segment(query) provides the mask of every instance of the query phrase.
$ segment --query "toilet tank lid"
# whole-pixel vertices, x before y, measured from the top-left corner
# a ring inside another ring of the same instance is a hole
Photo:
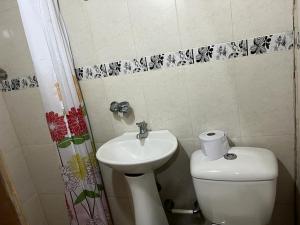
[[[274,154],[270,150],[261,148],[245,147],[232,147],[228,153],[232,153],[236,155],[236,159],[230,160],[226,159],[223,157],[217,160],[210,161],[206,157],[201,150],[196,151],[192,154],[191,159],[190,165],[191,169],[191,174],[193,178],[202,179],[212,180],[235,181],[255,181],[272,180],[278,177],[278,167],[276,158]]]

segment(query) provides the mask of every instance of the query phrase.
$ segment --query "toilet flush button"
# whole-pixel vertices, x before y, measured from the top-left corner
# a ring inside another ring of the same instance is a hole
[[[225,159],[228,160],[233,160],[237,158],[237,155],[233,153],[226,153],[224,156]]]

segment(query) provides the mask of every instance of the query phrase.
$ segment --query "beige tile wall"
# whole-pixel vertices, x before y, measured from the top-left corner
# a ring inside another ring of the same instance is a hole
[[[21,208],[23,214],[28,225],[47,225],[44,213],[41,209],[41,205],[37,191],[35,186],[23,152],[14,128],[8,111],[4,100],[2,94],[0,94],[0,151],[2,162],[6,171],[0,171],[3,173],[7,173],[10,180],[6,181],[12,184],[15,191],[17,201]]]
[[[199,148],[198,133],[208,129],[224,129],[236,145],[265,147],[273,150],[279,159],[280,171],[275,213],[272,224],[293,224],[294,206],[294,150],[293,99],[293,53],[289,51],[260,56],[252,56],[231,61],[210,63],[147,73],[133,76],[113,77],[90,81],[82,81],[81,85],[87,106],[95,138],[99,146],[109,139],[126,131],[136,130],[135,122],[145,119],[152,129],[169,129],[177,136],[181,145],[179,153],[165,166],[157,171],[157,177],[162,186],[161,199],[173,198],[179,207],[192,207],[195,196],[189,172],[189,158],[192,152]],[[116,59],[123,59],[221,42],[292,30],[292,0],[282,1],[278,0],[248,1],[228,0],[222,1],[214,0],[208,1],[200,0],[168,0],[164,1],[152,0],[77,1],[61,0],[61,6],[70,36],[76,65],[81,66],[98,64]],[[130,196],[126,182],[120,174],[102,165],[102,170],[106,188],[116,224],[122,218],[123,224],[132,224],[132,214],[129,210]],[[109,103],[114,100],[118,101],[129,100],[135,113],[127,118],[114,117],[109,111]],[[127,218],[123,214],[131,213]],[[85,43],[89,40],[90,44]]]
[[[10,77],[29,75],[33,73],[33,68],[24,33],[18,9],[16,0],[1,0],[0,5],[0,29],[1,33],[0,38],[0,47],[1,51],[0,58],[0,66],[7,71],[10,75]]]
[[[297,48],[295,56],[296,56],[295,65],[296,69],[297,85],[298,90],[297,95],[297,115],[296,113],[297,119],[297,136],[299,139],[300,130],[300,126],[299,122],[300,114],[299,102],[300,96],[299,86],[300,82],[300,41],[298,38],[299,46],[298,48]],[[300,198],[300,165],[300,143],[298,140],[297,143],[297,169],[297,193],[296,191],[298,203],[297,204],[297,213],[299,219],[300,217],[300,204],[299,206]],[[296,0],[295,15],[295,27],[297,32],[299,33],[300,31],[300,4],[299,0]],[[300,220],[298,220],[298,225],[300,225]]]
[[[105,141],[125,131],[136,130],[134,122],[145,119],[153,130],[164,129],[169,129],[177,136],[181,145],[179,153],[165,166],[157,171],[157,179],[163,187],[161,193],[162,199],[170,198],[174,199],[178,207],[192,207],[195,196],[189,170],[189,157],[194,150],[199,149],[199,143],[197,137],[200,132],[210,129],[222,129],[228,132],[229,137],[239,146],[252,146],[269,148],[275,153],[279,160],[280,167],[276,211],[275,219],[284,217],[287,221],[292,221],[294,209],[294,139],[292,82],[293,70],[292,63],[293,55],[291,51],[267,55],[244,58],[227,62],[217,62],[191,66],[184,68],[145,73],[138,76],[133,76],[101,79],[92,81],[82,81],[81,85],[86,101],[88,112],[102,111],[101,117],[96,113],[90,116],[92,123],[92,129],[101,131],[101,127],[105,130],[110,127],[111,136],[94,133],[99,146]],[[126,182],[120,174],[102,165],[102,170],[106,188],[110,201],[115,198],[123,202],[126,197],[130,203],[130,197]],[[111,100],[128,100],[133,106],[135,119],[116,119],[108,111],[108,107]],[[120,216],[129,208],[120,206],[111,210],[120,210]],[[106,121],[105,125],[100,127],[94,129],[102,120]],[[90,90],[96,90],[96,86],[100,88],[93,95]],[[112,94],[111,86],[118,91]],[[126,223],[131,224],[131,216]],[[285,224],[293,224],[289,222]]]
[[[21,203],[25,217],[29,225],[53,225],[68,224],[67,215],[63,198],[63,186],[58,169],[58,162],[56,154],[56,149],[49,136],[49,132],[45,122],[44,113],[38,89],[30,89],[17,92],[0,93],[0,152]],[[29,52],[18,9],[16,0],[0,0],[0,68],[4,69],[8,72],[9,78],[34,74],[33,68]]]
[[[161,199],[173,198],[179,207],[192,207],[195,196],[189,170],[189,158],[192,152],[200,147],[196,135],[207,129],[224,129],[237,145],[267,147],[275,152],[280,161],[280,173],[277,203],[272,224],[293,224],[294,180],[294,144],[292,76],[293,72],[292,64],[293,54],[289,51],[260,56],[253,56],[230,61],[210,63],[162,71],[150,72],[134,76],[114,77],[81,82],[97,146],[126,131],[136,130],[135,122],[145,119],[153,130],[160,129],[169,129],[178,137],[180,144],[180,151],[171,161],[157,172],[158,179],[162,186]],[[88,0],[59,0],[69,33],[76,66],[91,65],[118,59],[125,59],[162,52],[249,37],[292,30],[292,0],[281,1],[277,0],[246,1],[226,0],[191,0],[187,1],[179,0]],[[68,224],[63,199],[63,189],[58,170],[56,152],[50,140],[43,114],[43,110],[38,89],[28,89],[15,92],[5,93],[4,98],[20,143],[14,149],[22,152],[26,160],[29,175],[33,179],[36,192],[28,201],[28,206],[40,203],[49,225]],[[127,185],[122,175],[102,165],[102,171],[115,225],[134,225],[132,205]],[[19,68],[32,74],[32,65],[28,61],[28,52],[22,52],[23,47],[17,48],[14,52],[8,54],[10,60],[0,58],[1,65],[13,76],[20,75]],[[114,117],[108,110],[111,100],[129,100],[135,113],[128,118]],[[1,26],[2,21],[12,22],[7,20],[18,13],[6,13],[15,7],[12,0],[2,0],[0,9],[4,11],[5,18],[0,20],[0,29],[5,31],[5,26]],[[8,52],[8,40],[1,36],[0,47]],[[18,64],[18,55],[25,56]],[[24,36],[20,35],[20,43],[24,43]],[[17,61],[16,65],[12,64],[11,56]],[[38,216],[34,221],[46,221]],[[9,135],[9,130],[3,135]]]
[[[28,171],[32,179],[31,183],[35,186],[37,194],[40,199],[41,208],[45,214],[47,223],[49,225],[53,225],[68,224],[67,212],[64,199],[64,188],[59,169],[59,161],[56,147],[51,141],[45,118],[39,90],[37,88],[4,93],[4,97],[6,104],[14,125],[16,134],[21,144],[25,160],[28,167]]]

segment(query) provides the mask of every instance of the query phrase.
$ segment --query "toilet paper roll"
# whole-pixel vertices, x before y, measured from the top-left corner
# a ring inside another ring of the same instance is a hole
[[[200,134],[199,137],[200,139],[201,149],[206,156],[207,156],[209,160],[215,160],[223,157],[228,151],[230,147],[229,146],[227,138],[224,131],[217,130],[213,130],[211,131],[205,132]]]

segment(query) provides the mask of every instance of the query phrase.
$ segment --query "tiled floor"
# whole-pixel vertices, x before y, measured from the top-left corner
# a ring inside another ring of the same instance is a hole
[[[3,225],[20,225],[15,209],[5,189],[4,185],[1,180],[1,177],[0,180],[0,224]]]

